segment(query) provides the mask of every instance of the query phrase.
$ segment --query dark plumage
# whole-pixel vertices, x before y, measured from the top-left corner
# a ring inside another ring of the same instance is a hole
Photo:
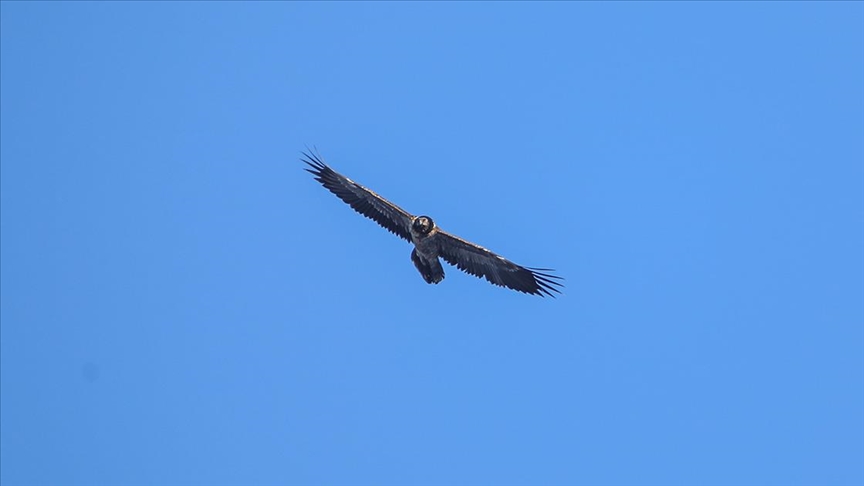
[[[335,171],[325,164],[319,155],[304,152],[301,160],[309,166],[305,170],[313,174],[316,180],[359,213],[373,220],[391,232],[414,244],[411,259],[425,281],[431,284],[438,284],[445,276],[439,257],[463,271],[472,275],[484,278],[492,284],[509,288],[523,293],[554,297],[554,293],[560,293],[560,277],[551,274],[552,270],[520,266],[482,247],[440,230],[429,216],[414,216],[370,190]]]

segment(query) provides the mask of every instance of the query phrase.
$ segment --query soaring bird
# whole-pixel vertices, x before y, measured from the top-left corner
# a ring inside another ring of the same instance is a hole
[[[303,151],[301,161],[310,166],[304,169],[312,174],[317,181],[360,214],[373,220],[386,229],[413,244],[411,259],[425,281],[430,284],[436,284],[444,280],[444,271],[439,258],[469,274],[484,278],[493,284],[528,294],[554,297],[554,293],[560,293],[560,277],[550,274],[553,270],[520,266],[487,249],[439,229],[430,216],[414,216],[365,187],[340,174],[325,164],[320,155]]]

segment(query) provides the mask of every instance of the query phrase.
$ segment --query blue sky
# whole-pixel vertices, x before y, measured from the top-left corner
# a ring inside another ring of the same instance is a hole
[[[344,485],[859,485],[864,483],[864,3],[173,3],[1,3],[0,8],[0,216],[0,379],[0,481],[5,485]],[[442,285],[426,285],[409,260],[410,246],[352,211],[302,172],[298,155],[307,145],[316,146],[331,166],[414,213],[431,215],[443,228],[526,265],[553,268],[566,279],[565,294],[553,301],[506,291],[450,268]]]

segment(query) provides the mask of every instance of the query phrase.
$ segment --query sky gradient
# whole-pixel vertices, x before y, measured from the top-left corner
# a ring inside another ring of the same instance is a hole
[[[4,485],[864,485],[864,3],[227,3],[105,3],[0,2],[0,481]],[[442,228],[528,266],[553,268],[565,278],[564,296],[547,300],[497,288],[446,265],[442,284],[426,285],[409,260],[410,246],[354,212],[304,173],[298,156],[313,145],[332,167],[415,214],[430,214]]]

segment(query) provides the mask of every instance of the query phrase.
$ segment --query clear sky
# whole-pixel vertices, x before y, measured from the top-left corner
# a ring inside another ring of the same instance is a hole
[[[0,292],[0,482],[10,485],[864,485],[864,3],[198,3],[119,3],[3,2],[0,6],[0,197],[2,213]],[[332,167],[416,214],[430,214],[441,227],[528,266],[553,268],[567,280],[563,296],[543,299],[494,287],[448,266],[443,284],[426,285],[409,260],[410,245],[358,215],[301,171],[300,151],[314,145]]]

